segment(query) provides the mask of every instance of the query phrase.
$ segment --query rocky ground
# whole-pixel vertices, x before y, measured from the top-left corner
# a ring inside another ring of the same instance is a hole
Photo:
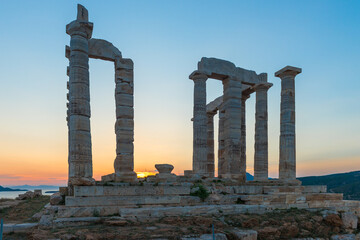
[[[359,226],[355,226],[355,229],[351,229],[351,224],[347,218],[339,213],[328,211],[322,211],[310,212],[305,210],[293,209],[288,210],[279,210],[269,213],[261,215],[253,214],[243,214],[235,216],[191,217],[168,217],[156,220],[143,222],[124,220],[119,219],[113,220],[104,220],[92,225],[58,228],[52,228],[36,227],[24,233],[10,233],[5,235],[5,239],[82,239],[86,240],[95,239],[197,239],[201,234],[210,234],[212,231],[212,224],[216,233],[223,233],[216,239],[245,239],[237,237],[237,229],[251,229],[257,231],[258,235],[258,239],[282,239],[305,238],[320,238],[327,239],[336,234],[347,234],[352,233],[355,240],[355,235],[360,232]]]
[[[0,199],[0,219],[3,219],[4,223],[14,223],[35,222],[32,218],[33,215],[41,210],[50,200],[50,196],[37,196],[39,197],[21,200],[7,199]]]

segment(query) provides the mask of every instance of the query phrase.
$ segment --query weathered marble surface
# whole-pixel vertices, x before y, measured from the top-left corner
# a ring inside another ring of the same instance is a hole
[[[275,76],[281,78],[281,106],[280,129],[280,148],[279,171],[279,178],[284,181],[296,181],[296,149],[295,126],[295,76],[303,71],[299,68],[287,66],[275,73]]]
[[[69,104],[68,111],[69,147],[69,185],[91,185],[95,183],[92,177],[92,149],[90,127],[90,101],[89,78],[89,72],[88,41],[91,37],[93,26],[92,22],[88,22],[88,11],[82,6],[78,4],[78,15],[77,19],[66,26],[66,33],[71,36],[69,58],[69,92],[68,96]]]
[[[263,83],[261,84],[255,85],[256,98],[255,131],[255,144],[254,167],[254,181],[268,181],[268,113],[267,90],[273,85],[270,83]],[[267,78],[266,73],[262,77]]]
[[[193,172],[197,174],[203,175],[207,175],[207,127],[206,104],[206,84],[207,76],[199,72],[191,75],[189,78],[194,81],[194,96],[193,119]]]

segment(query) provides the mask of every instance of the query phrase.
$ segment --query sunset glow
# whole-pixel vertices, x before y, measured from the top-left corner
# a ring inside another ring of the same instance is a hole
[[[360,170],[360,113],[358,109],[360,82],[357,71],[360,67],[359,1],[230,1],[225,4],[220,1],[114,1],[110,4],[102,4],[96,1],[65,1],[22,1],[22,7],[15,1],[0,2],[0,27],[3,33],[0,48],[0,80],[1,84],[0,103],[0,185],[44,184],[66,185],[68,173],[68,131],[66,120],[66,83],[68,79],[66,68],[70,62],[64,57],[64,49],[70,40],[63,27],[75,18],[77,2],[85,5],[89,11],[89,18],[94,24],[93,37],[109,40],[120,49],[124,58],[131,58],[134,62],[134,105],[135,125],[134,148],[134,167],[138,178],[156,175],[155,164],[167,163],[174,165],[173,173],[179,174],[192,169],[193,132],[191,119],[193,115],[193,81],[189,80],[189,74],[196,69],[197,63],[203,56],[226,59],[244,68],[268,73],[268,81],[274,84],[268,94],[269,177],[278,177],[279,160],[280,108],[280,80],[274,77],[274,72],[287,65],[300,66],[304,71],[296,78],[296,132],[297,176],[319,175]],[[93,166],[93,176],[97,181],[103,176],[114,172],[114,160],[116,156],[114,81],[114,68],[113,63],[91,59],[90,63],[91,127]],[[255,96],[251,96],[246,105],[247,172],[253,175],[255,110]],[[207,83],[207,103],[224,94],[220,81],[209,79]],[[217,165],[217,146],[218,116],[215,116],[215,162]],[[298,9],[298,15],[288,9]]]

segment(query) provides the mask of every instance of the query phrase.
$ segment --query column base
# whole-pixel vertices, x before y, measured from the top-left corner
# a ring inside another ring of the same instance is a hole
[[[80,186],[88,186],[95,185],[96,182],[95,181],[93,178],[79,177],[72,177],[70,178],[69,178],[68,182],[69,186],[75,186],[73,185]]]
[[[280,182],[287,185],[294,185],[298,186],[296,185],[300,185],[303,183],[299,180],[295,179],[279,179]]]
[[[117,172],[119,173],[114,173],[102,176],[102,182],[137,182],[137,174],[134,172]]]
[[[246,175],[244,174],[234,174],[226,173],[228,174],[223,174],[219,175],[219,178],[229,179],[234,180],[240,183],[245,183],[246,181]]]

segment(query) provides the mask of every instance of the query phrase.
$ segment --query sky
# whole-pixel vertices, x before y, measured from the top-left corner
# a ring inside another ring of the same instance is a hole
[[[93,37],[111,41],[122,53],[123,57],[134,60],[135,136],[135,171],[154,171],[156,163],[169,163],[175,166],[174,172],[180,174],[192,168],[192,134],[193,82],[187,78],[196,68],[201,57],[215,57],[233,62],[236,66],[262,73],[268,73],[268,81],[274,84],[268,91],[269,141],[269,177],[278,177],[280,112],[280,79],[273,76],[275,72],[288,65],[302,68],[303,72],[296,77],[296,96],[297,176],[321,175],[333,173],[360,170],[360,76],[360,1],[266,0],[241,1],[219,0],[194,0],[172,1],[165,0],[109,1],[82,0],[54,1],[0,0],[0,185],[41,184],[65,185],[67,180],[67,158],[66,89],[68,61],[65,57],[65,45],[69,45],[70,38],[65,32],[65,26],[76,18],[77,3],[83,4],[89,11],[89,20],[94,23]],[[113,63],[99,60],[90,60],[91,122],[94,178],[100,180],[101,176],[112,173],[115,156],[115,132],[114,68]],[[255,94],[247,100],[246,112],[247,132],[247,171],[253,174],[255,102]],[[211,101],[222,94],[221,81],[209,79],[207,83],[207,102]],[[219,120],[215,116],[215,132]]]

